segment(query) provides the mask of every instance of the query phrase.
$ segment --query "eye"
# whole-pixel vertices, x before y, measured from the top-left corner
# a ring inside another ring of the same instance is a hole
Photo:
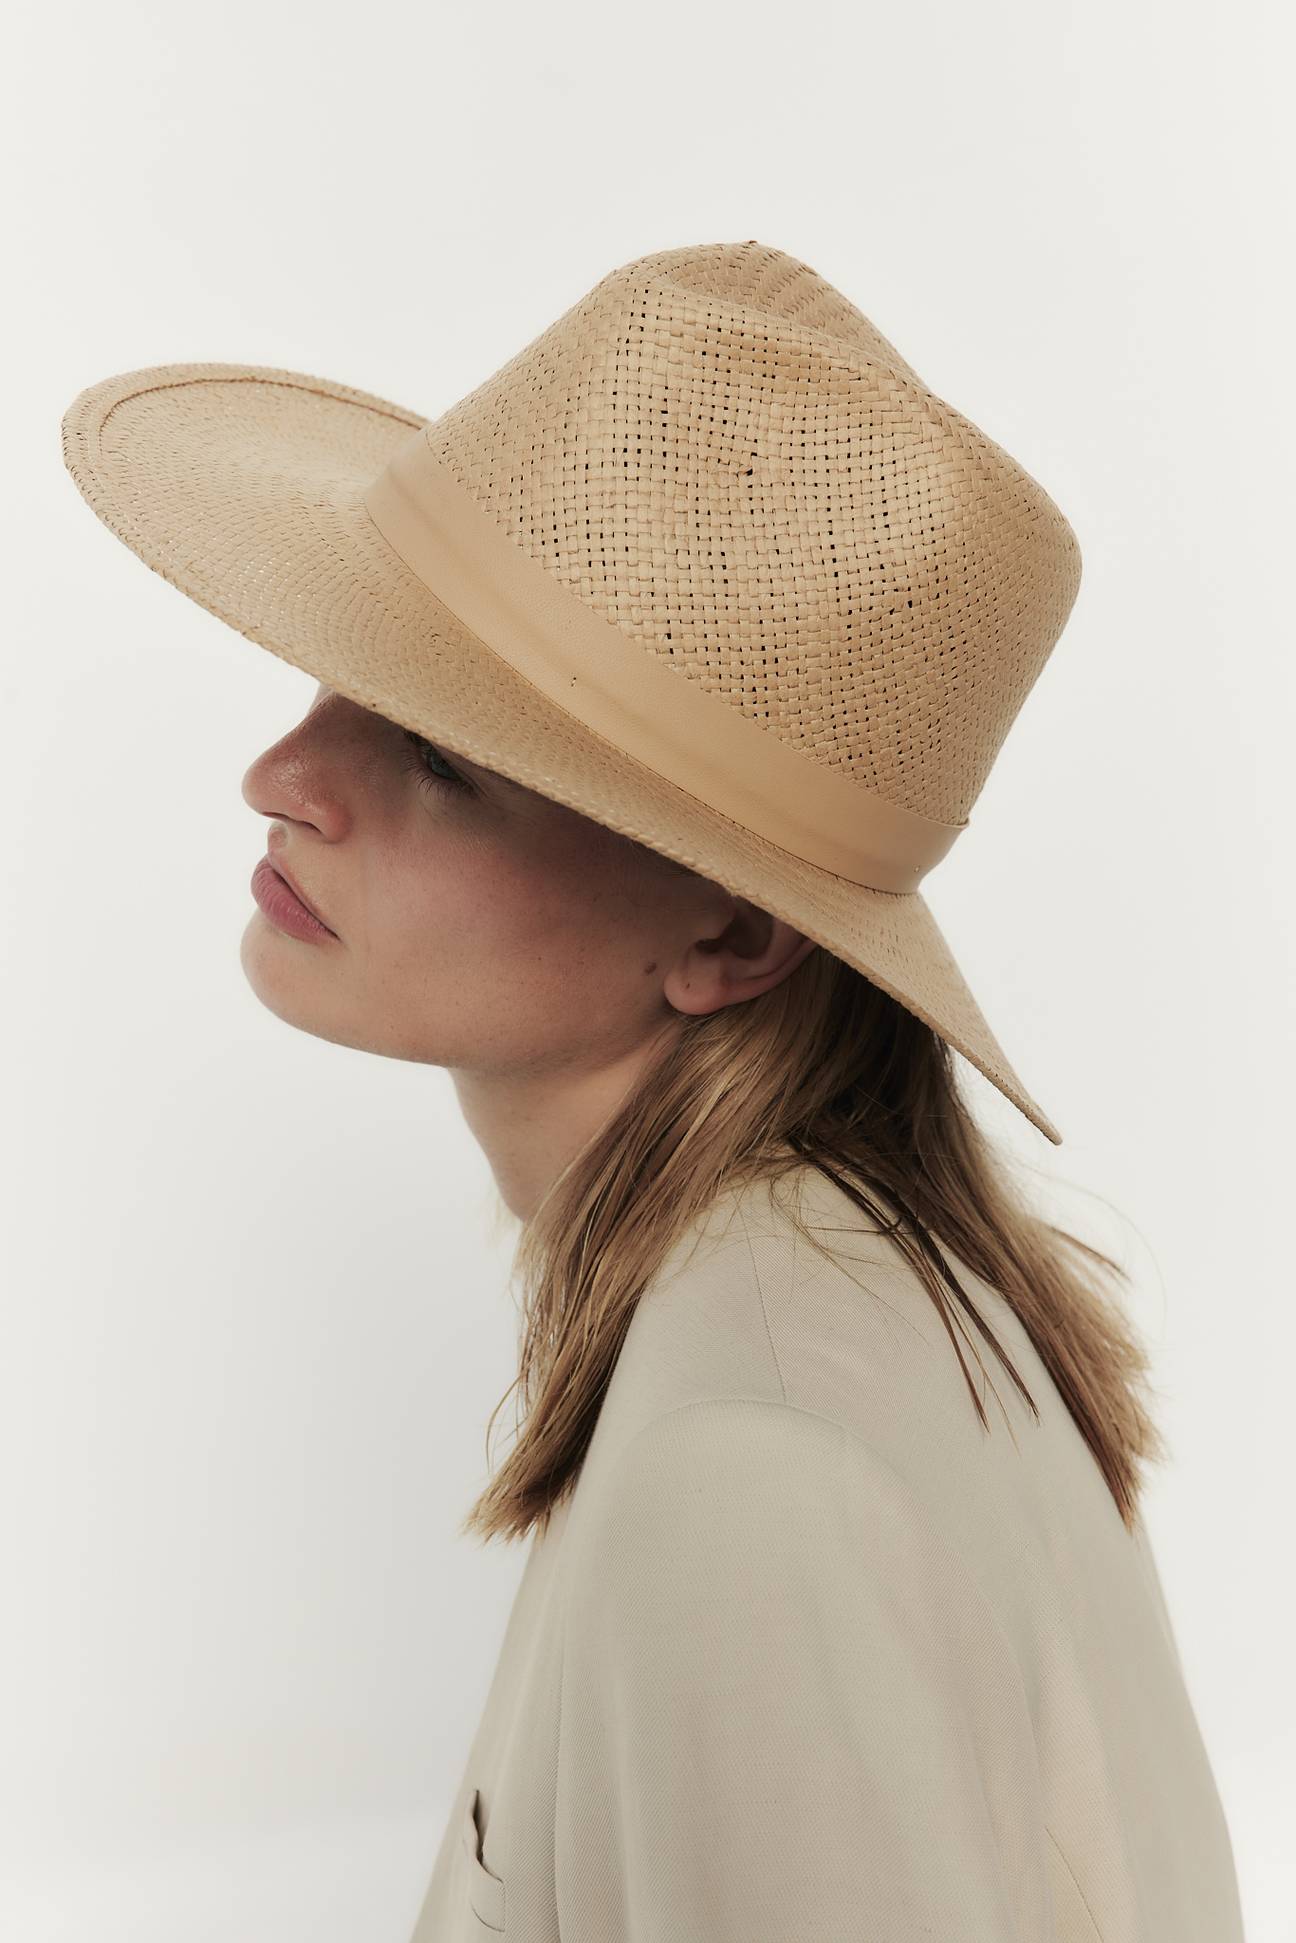
[[[453,789],[471,790],[472,785],[449,765],[436,746],[415,732],[406,729],[401,732],[414,753],[405,765],[416,773],[420,786],[427,788],[438,786]]]

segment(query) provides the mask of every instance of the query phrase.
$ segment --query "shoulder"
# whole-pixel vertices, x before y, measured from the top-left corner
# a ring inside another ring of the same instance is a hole
[[[921,1503],[900,1472],[853,1427],[837,1417],[779,1396],[726,1393],[696,1396],[660,1411],[632,1433],[600,1476],[592,1495],[614,1511],[618,1521],[692,1516],[700,1521],[772,1514],[798,1504],[815,1504],[853,1515],[901,1515],[906,1524],[924,1521]]]
[[[621,1573],[627,1580],[668,1567],[692,1573],[703,1558],[714,1571],[717,1553],[758,1543],[763,1557],[778,1569],[778,1554],[817,1553],[824,1563],[855,1535],[889,1522],[912,1527],[919,1514],[900,1478],[845,1425],[813,1411],[769,1396],[727,1394],[694,1398],[662,1411],[637,1430],[595,1480],[582,1519],[600,1573]]]
[[[729,1626],[737,1614],[782,1611],[789,1634],[837,1629],[843,1638],[887,1630],[943,1637],[953,1665],[974,1640],[982,1653],[1006,1649],[1006,1640],[970,1566],[900,1471],[846,1424],[795,1404],[767,1397],[728,1395],[694,1399],[658,1414],[635,1433],[596,1479],[573,1534],[572,1579],[594,1631],[622,1640],[638,1626],[682,1636]]]
[[[964,1366],[980,1354],[976,1347],[961,1352],[940,1309],[896,1240],[818,1169],[805,1164],[772,1182],[763,1180],[728,1189],[671,1252],[635,1309],[614,1382],[612,1441],[665,1410],[701,1398],[768,1398],[804,1415],[740,1426],[763,1449],[787,1440],[811,1447],[829,1435],[812,1427],[814,1416],[836,1424],[909,1475],[926,1474],[947,1459],[977,1463],[979,1425]],[[1031,1359],[1030,1344],[994,1292],[961,1273],[981,1312],[1007,1337],[1013,1357]],[[704,1438],[713,1430],[705,1417],[695,1422],[682,1418],[660,1436]]]
[[[728,1393],[690,1398],[655,1415],[630,1437],[603,1481],[603,1492],[622,1514],[635,1509],[646,1518],[655,1506],[666,1504],[675,1515],[692,1505],[735,1510],[758,1498],[770,1507],[836,1481],[872,1496],[904,1489],[889,1465],[850,1427],[834,1417],[780,1397]]]

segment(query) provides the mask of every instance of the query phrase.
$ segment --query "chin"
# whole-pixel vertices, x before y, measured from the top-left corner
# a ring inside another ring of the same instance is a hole
[[[274,1014],[288,1023],[309,1031],[314,1029],[310,1023],[309,975],[304,971],[306,947],[296,940],[279,932],[266,916],[258,911],[250,919],[242,935],[239,951],[241,969],[256,997]]]
[[[334,980],[324,985],[312,977],[311,947],[280,932],[259,910],[247,924],[240,942],[240,964],[250,988],[262,1005],[283,1023],[323,1041],[359,1051],[383,1051],[368,1034],[345,1017],[347,997]]]

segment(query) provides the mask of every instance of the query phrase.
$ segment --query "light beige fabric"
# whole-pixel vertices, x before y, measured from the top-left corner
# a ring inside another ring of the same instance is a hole
[[[955,1264],[1040,1407],[1039,1424],[987,1346],[989,1432],[981,1428],[945,1326],[911,1270],[850,1200],[808,1168],[797,1173],[804,1215],[834,1252],[830,1263],[796,1235],[783,1204],[793,1185],[727,1192],[674,1250],[635,1312],[574,1495],[531,1548],[412,1943],[934,1943],[1237,1943],[1242,1930],[1231,1843],[1144,1531],[1130,1536],[1085,1445],[1021,1327],[1001,1299]]]

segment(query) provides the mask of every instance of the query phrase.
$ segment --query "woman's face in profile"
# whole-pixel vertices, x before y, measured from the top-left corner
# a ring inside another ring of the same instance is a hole
[[[726,954],[711,943],[726,932],[741,948],[748,906],[711,881],[504,776],[418,740],[389,720],[321,686],[304,719],[257,758],[243,777],[243,798],[270,820],[266,848],[334,935],[294,936],[258,905],[242,937],[241,964],[258,998],[284,1021],[333,1042],[386,1055],[481,1073],[536,1073],[625,1056],[669,1030],[681,1011],[704,1011],[738,994]],[[736,962],[754,991],[765,963],[759,942]],[[780,976],[799,934],[755,913],[782,945]]]

